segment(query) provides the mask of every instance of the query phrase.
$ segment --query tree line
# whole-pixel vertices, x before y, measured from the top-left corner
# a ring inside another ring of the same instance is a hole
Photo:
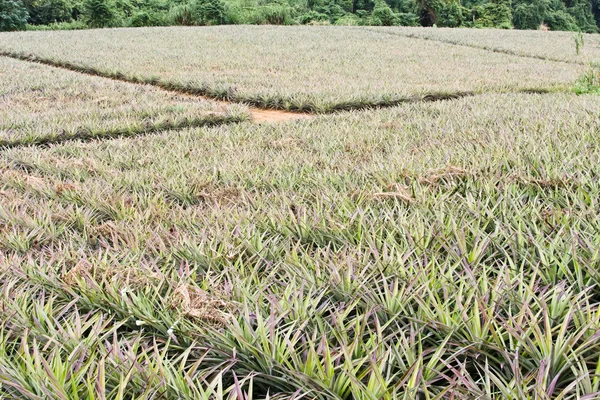
[[[397,26],[420,26],[537,29],[576,31],[595,33],[600,30],[600,0],[0,0],[0,30],[82,29],[99,27],[242,24],[319,24]]]

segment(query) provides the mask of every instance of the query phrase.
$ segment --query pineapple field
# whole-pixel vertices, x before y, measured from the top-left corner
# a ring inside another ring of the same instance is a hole
[[[382,27],[294,26],[217,26],[78,30],[0,33],[0,399],[429,399],[598,399],[600,395],[600,72],[599,36],[558,32]]]

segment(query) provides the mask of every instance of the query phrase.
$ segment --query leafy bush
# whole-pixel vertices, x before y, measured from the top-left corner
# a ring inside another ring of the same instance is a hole
[[[354,26],[361,25],[362,21],[361,20],[357,15],[353,14],[347,14],[342,17],[336,20],[335,25]]]
[[[577,81],[574,88],[575,93],[580,94],[600,94],[600,64],[591,64],[589,68]]]
[[[223,2],[220,0],[197,0],[193,5],[193,17],[196,25],[217,25],[225,23],[225,8]]]
[[[373,10],[372,15],[372,25],[388,26],[392,26],[397,24],[397,18],[395,14],[389,6],[382,0],[378,0]]]
[[[195,19],[193,6],[190,4],[182,4],[173,7],[170,9],[168,19],[170,23],[175,25],[190,26],[195,24]]]
[[[339,19],[344,17],[347,13],[343,6],[335,0],[327,0],[314,5],[313,11],[320,15],[319,16],[321,19],[323,14],[328,17],[325,19],[313,20],[313,22],[316,21],[335,23]]]
[[[145,10],[141,10],[134,13],[131,17],[129,21],[129,26],[135,27],[154,26],[162,26],[166,24],[166,20],[163,14]]]
[[[513,14],[513,23],[515,28],[520,29],[537,29],[544,21],[544,14],[540,12],[539,8],[534,4],[520,4],[515,7]]]
[[[248,22],[252,24],[262,24],[285,25],[289,25],[294,23],[294,9],[287,4],[277,3],[257,7],[256,11],[251,14],[251,18]]]
[[[534,30],[539,28],[545,21],[545,18],[549,10],[553,10],[561,7],[565,8],[560,0],[515,0],[513,3],[513,23],[515,28],[520,29],[530,29]]]
[[[329,22],[329,16],[323,13],[322,13],[315,11],[310,11],[301,15],[299,18],[299,22],[302,24],[311,24],[323,22]]]
[[[575,31],[579,30],[577,23],[571,15],[564,11],[555,11],[547,14],[544,22],[546,23],[551,30],[571,31]]]
[[[69,22],[63,22],[53,23],[46,25],[27,25],[25,30],[34,31],[39,31],[62,30],[74,30],[89,29],[88,25],[81,21],[71,21]]]
[[[12,31],[25,29],[26,23],[27,23],[28,13],[22,2],[17,0],[0,0],[0,31]]]
[[[397,20],[397,25],[402,26],[419,26],[419,19],[417,15],[413,13],[398,13],[396,14]]]
[[[587,0],[574,0],[573,6],[567,9],[568,13],[573,17],[576,22],[578,26],[583,32],[592,33],[598,33],[598,27],[592,13],[592,8],[591,3]]]
[[[74,5],[71,0],[27,0],[23,2],[27,8],[29,15],[28,21],[30,24],[43,25],[59,22],[67,22],[72,20]]]
[[[451,1],[449,2],[441,2],[437,14],[437,20],[436,25],[442,27],[458,27],[462,26],[464,21],[463,8],[458,1]]]
[[[509,1],[507,0],[495,0],[482,6],[477,6],[473,8],[473,13],[475,21],[475,27],[480,28],[497,28],[508,29],[512,28],[512,14]]]
[[[100,28],[110,26],[116,18],[117,14],[113,4],[108,1],[110,0],[85,0],[83,5],[84,11],[84,20],[91,28]]]

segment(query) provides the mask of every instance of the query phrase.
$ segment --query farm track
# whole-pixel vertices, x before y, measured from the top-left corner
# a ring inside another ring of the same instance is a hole
[[[428,41],[469,48],[478,49],[484,51],[515,56],[519,57],[552,62],[564,63],[574,65],[583,65],[584,63],[577,61],[573,61],[549,57],[521,53],[505,49],[493,48],[472,44],[462,43],[450,40],[445,40],[429,37],[421,36],[414,34],[395,32],[391,32],[364,27],[360,27],[361,30],[377,33],[413,39]]]

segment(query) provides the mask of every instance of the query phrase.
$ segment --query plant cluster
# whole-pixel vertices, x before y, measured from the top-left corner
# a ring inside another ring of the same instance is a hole
[[[29,29],[79,29],[88,27],[190,25],[242,24],[274,24],[279,25],[306,24],[426,26],[455,27],[539,29],[597,32],[600,13],[597,0],[370,0],[171,0],[2,0],[6,4],[4,14],[20,22],[0,26],[0,30],[24,29],[23,19],[27,20]],[[22,13],[23,7],[28,11],[28,16]]]
[[[244,123],[87,143],[69,142],[45,148],[23,147],[3,150],[0,156],[0,321],[0,396],[9,398],[206,399],[272,398],[361,399],[564,399],[593,398],[599,396],[600,336],[599,246],[600,153],[597,97],[568,94],[498,94],[429,103],[406,104],[390,109],[345,113],[280,125]]]
[[[128,30],[92,30],[81,32],[31,32],[3,34],[0,51],[27,59],[35,59],[95,74],[138,82],[146,82],[168,88],[269,108],[318,112],[374,107],[424,99],[436,99],[492,91],[549,91],[569,88],[580,74],[577,64],[547,61],[520,54],[511,54],[406,37],[393,34],[397,28],[329,27],[294,27],[219,26],[195,29],[177,27]],[[572,35],[568,33],[554,33],[559,58],[562,42],[574,56]],[[488,31],[459,30],[458,35],[468,41],[478,40],[474,33],[483,32],[484,44],[488,38],[498,43]],[[530,54],[554,51],[529,45],[524,49]],[[584,51],[596,51],[590,44]],[[500,45],[512,48],[507,40]]]
[[[362,28],[398,36],[423,39],[438,42],[470,47],[494,52],[544,60],[564,62],[574,64],[588,64],[590,59],[600,59],[600,37],[594,34],[557,32],[527,31],[484,29],[457,29],[443,28],[431,29],[400,27],[386,28],[380,27]]]
[[[0,58],[0,85],[4,101],[0,103],[0,147],[57,142],[71,138],[88,139],[118,136],[127,136],[189,126],[199,126],[243,120],[247,118],[247,109],[242,106],[228,106],[207,101],[191,96],[175,94],[148,86],[142,86],[84,75],[8,58]]]
[[[28,14],[26,9],[19,0],[0,0],[0,31],[10,31],[23,30],[27,24]]]

